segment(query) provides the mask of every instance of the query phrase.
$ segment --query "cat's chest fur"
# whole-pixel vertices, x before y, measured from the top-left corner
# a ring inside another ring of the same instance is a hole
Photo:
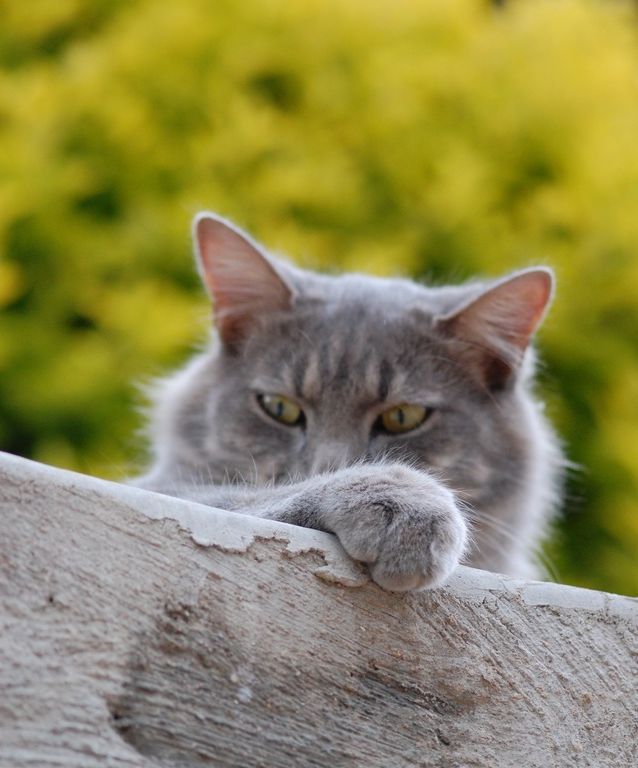
[[[195,220],[195,240],[200,269],[214,304],[216,330],[209,349],[158,387],[151,431],[155,462],[138,484],[183,497],[333,531],[352,555],[369,563],[375,580],[393,590],[438,584],[462,556],[468,564],[523,576],[539,575],[536,556],[539,541],[557,503],[561,458],[557,443],[530,391],[534,362],[529,344],[551,298],[552,279],[548,269],[531,269],[491,283],[429,289],[407,280],[351,275],[331,277],[299,270],[271,258],[246,235],[220,218],[204,213]]]

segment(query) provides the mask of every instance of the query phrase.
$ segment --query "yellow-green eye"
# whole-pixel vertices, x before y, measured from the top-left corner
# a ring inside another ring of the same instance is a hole
[[[421,425],[429,415],[430,410],[423,406],[415,404],[400,404],[382,413],[379,419],[380,426],[387,432],[395,434],[404,433],[414,429]]]
[[[267,414],[280,423],[290,426],[295,426],[303,423],[304,417],[304,413],[298,404],[294,401],[282,395],[274,394],[259,394],[257,399],[261,407]]]

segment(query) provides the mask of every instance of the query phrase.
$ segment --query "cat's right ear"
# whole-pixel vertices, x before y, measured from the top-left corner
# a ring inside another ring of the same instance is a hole
[[[292,302],[292,291],[258,244],[233,224],[211,213],[201,212],[193,219],[193,238],[198,266],[201,276],[214,305],[214,321],[224,345],[231,347],[241,343],[255,322],[264,314],[289,310]]]
[[[554,284],[553,272],[549,268],[539,267],[520,271],[490,286],[471,301],[450,314],[436,319],[434,324],[440,331],[460,345],[459,353],[464,359],[468,368],[476,374],[484,385],[493,390],[503,389],[521,365],[533,335],[542,321],[553,296]]]

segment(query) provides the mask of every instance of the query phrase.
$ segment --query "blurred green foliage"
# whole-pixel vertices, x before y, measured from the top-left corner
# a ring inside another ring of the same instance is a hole
[[[621,592],[638,593],[638,27],[629,5],[580,0],[511,2],[498,10],[484,1],[242,0],[8,0],[0,29],[0,440],[4,449],[57,465],[117,478],[139,455],[137,397],[132,382],[160,373],[184,359],[208,323],[208,309],[190,261],[188,231],[191,214],[206,207],[234,218],[270,246],[320,268],[410,273],[438,281],[499,273],[538,262],[555,266],[559,280],[558,299],[540,338],[546,366],[540,381],[571,458],[583,467],[571,475],[567,513],[548,549],[564,581]]]

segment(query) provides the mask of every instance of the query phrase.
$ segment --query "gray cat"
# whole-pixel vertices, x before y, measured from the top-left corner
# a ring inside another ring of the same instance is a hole
[[[200,273],[214,303],[216,331],[209,348],[157,387],[150,430],[155,458],[150,471],[133,483],[141,487],[227,509],[333,532],[351,557],[368,564],[373,580],[388,590],[420,589],[441,584],[459,563],[526,577],[539,575],[534,555],[559,497],[561,458],[558,444],[529,388],[535,362],[529,343],[554,293],[552,272],[544,267],[525,270],[498,281],[432,288],[402,279],[385,279],[353,274],[332,277],[303,271],[270,256],[244,232],[218,216],[202,212],[194,221],[194,241]]]

